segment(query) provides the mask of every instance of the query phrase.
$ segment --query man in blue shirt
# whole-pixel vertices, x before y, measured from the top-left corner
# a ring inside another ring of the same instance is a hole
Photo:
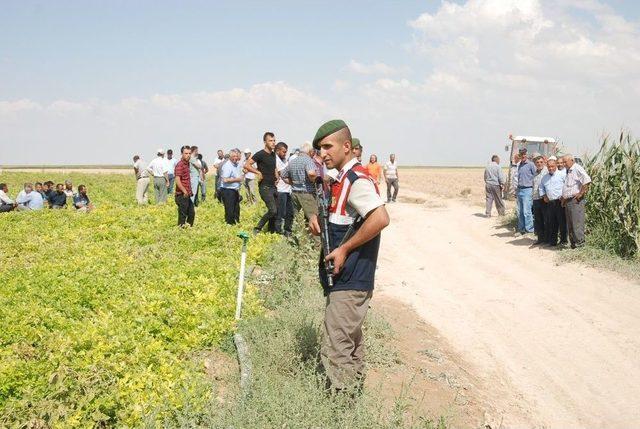
[[[239,149],[231,149],[229,160],[222,165],[220,173],[220,195],[225,208],[225,223],[232,225],[238,223],[240,219],[240,195],[239,191],[244,179],[242,172],[242,168],[239,162],[241,154]]]
[[[545,224],[545,242],[551,246],[556,246],[558,243],[558,232],[560,232],[560,244],[566,244],[567,240],[567,230],[565,212],[562,206],[561,201],[562,192],[566,176],[566,171],[557,169],[557,162],[555,157],[550,157],[547,163],[547,168],[548,172],[542,179],[539,189],[539,193],[547,205],[546,209]]]
[[[55,209],[62,209],[66,207],[66,203],[67,197],[64,190],[64,185],[59,182],[56,186],[56,190],[52,192],[49,196],[48,203],[49,201],[50,208]]]
[[[518,166],[518,184],[516,193],[518,210],[518,231],[523,234],[532,233],[534,230],[532,207],[533,203],[533,183],[537,170],[535,164],[527,158],[527,149],[522,147],[519,151],[521,160]]]

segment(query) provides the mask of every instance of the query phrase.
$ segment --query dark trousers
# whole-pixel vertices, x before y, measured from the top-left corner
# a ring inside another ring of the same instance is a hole
[[[277,192],[277,215],[275,223],[275,228],[277,233],[291,233],[294,215],[294,209],[292,195],[291,193],[283,192]],[[284,230],[283,227],[283,222],[284,224]]]
[[[0,212],[9,212],[13,210],[14,210],[14,206],[15,205],[2,203],[0,206]]]
[[[190,197],[183,194],[175,195],[175,201],[178,208],[178,226],[184,226],[185,222],[192,226],[193,226],[195,217],[195,211],[194,204]]]
[[[534,219],[534,231],[537,237],[538,241],[542,242],[545,241],[545,227],[546,229],[545,220],[545,212],[547,208],[545,203],[543,199],[533,200],[532,210]]]
[[[567,234],[565,212],[559,200],[553,200],[546,204],[545,216],[545,241],[549,244],[554,246],[558,244],[558,234],[560,234],[560,242],[565,243]]]
[[[256,227],[257,230],[262,230],[264,226],[268,223],[268,232],[275,232],[275,222],[277,214],[276,189],[275,186],[259,184],[259,193],[261,197],[267,208],[267,212],[262,216]]]
[[[225,211],[225,223],[232,225],[238,223],[240,219],[240,196],[239,191],[232,189],[220,188],[220,195],[224,205]]]

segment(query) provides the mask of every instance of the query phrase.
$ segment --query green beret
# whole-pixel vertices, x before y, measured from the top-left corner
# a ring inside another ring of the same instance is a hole
[[[342,120],[337,119],[326,122],[322,125],[318,130],[313,140],[313,148],[320,150],[319,144],[321,140],[330,135],[342,129],[347,128],[346,123]]]
[[[352,149],[356,149],[360,148],[361,149],[362,147],[359,139],[357,138],[352,138]]]

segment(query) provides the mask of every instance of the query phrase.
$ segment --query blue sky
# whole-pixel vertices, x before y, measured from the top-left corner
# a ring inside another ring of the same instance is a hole
[[[582,0],[473,0],[452,2],[408,1],[375,1],[124,2],[0,1],[0,164],[43,163],[126,163],[135,151],[150,157],[157,146],[174,147],[184,143],[199,144],[211,153],[218,147],[257,147],[264,129],[272,129],[293,147],[311,138],[320,122],[335,117],[344,117],[363,141],[367,153],[397,152],[401,164],[483,164],[488,156],[503,146],[506,134],[541,134],[561,138],[574,151],[591,150],[603,132],[640,128],[635,100],[640,94],[640,7],[637,2]]]

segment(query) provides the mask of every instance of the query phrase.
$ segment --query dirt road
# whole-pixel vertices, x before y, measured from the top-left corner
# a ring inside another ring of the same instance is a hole
[[[477,379],[492,427],[607,428],[640,427],[640,287],[613,274],[573,264],[555,266],[554,251],[530,247],[533,239],[515,237],[493,219],[481,217],[483,210],[453,199],[434,199],[418,193],[405,191],[405,201],[387,206],[393,222],[384,233],[377,277],[378,299],[393,298],[412,306],[420,317],[440,335],[448,354],[459,356],[462,368]]]

